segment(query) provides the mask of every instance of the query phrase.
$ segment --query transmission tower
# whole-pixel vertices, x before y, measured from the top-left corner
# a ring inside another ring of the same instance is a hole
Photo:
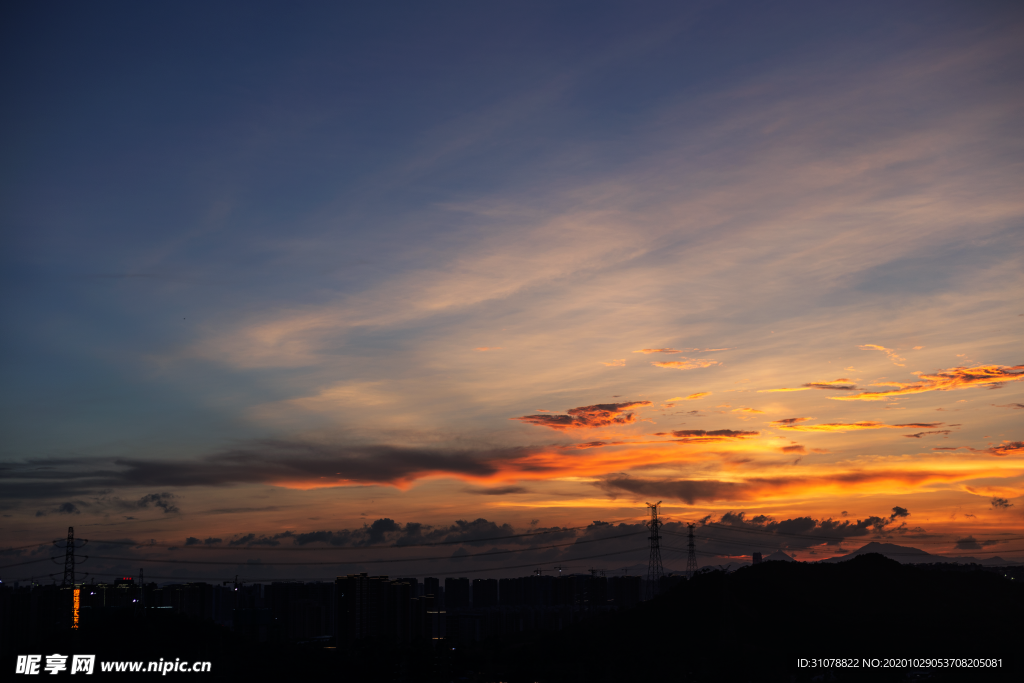
[[[694,537],[694,530],[695,524],[688,524],[688,550],[686,570],[687,580],[692,579],[697,570],[697,566]]]
[[[79,627],[80,605],[80,590],[76,585],[75,569],[76,565],[76,545],[73,527],[69,527],[65,547],[64,572],[61,587],[67,589],[66,595],[70,604],[70,628],[76,631]],[[56,562],[58,558],[53,556],[52,560]],[[54,545],[58,544],[60,540],[55,540]]]
[[[67,587],[74,588],[75,580],[75,544],[73,527],[69,527],[66,545],[63,582],[61,587]]]
[[[647,524],[651,532],[649,537],[650,545],[649,565],[647,577],[646,600],[651,600],[658,592],[661,577],[664,573],[660,547],[660,528],[662,524],[658,516],[658,506],[662,503],[659,501],[654,504],[647,503],[650,513],[650,518]]]
[[[138,596],[134,611],[136,615],[140,615],[144,618],[146,613],[145,596],[145,591],[144,568],[139,568],[139,583],[137,595]]]

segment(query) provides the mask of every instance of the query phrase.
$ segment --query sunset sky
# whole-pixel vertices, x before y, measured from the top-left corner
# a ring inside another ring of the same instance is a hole
[[[82,538],[124,541],[82,571],[125,571],[145,557],[154,576],[214,577],[254,563],[300,561],[270,548],[324,548],[302,557],[325,565],[263,568],[259,577],[328,577],[351,570],[418,575],[566,564],[574,569],[646,567],[645,502],[660,501],[675,534],[697,521],[704,564],[726,564],[778,548],[807,561],[847,552],[875,539],[948,555],[1024,557],[1024,7],[1012,2],[674,2],[122,3],[9,4],[3,11],[3,190],[0,259],[0,541],[11,564],[39,560],[70,525]],[[454,556],[430,565],[366,565],[384,545],[462,540],[421,554]],[[38,562],[0,570],[4,581],[60,569]],[[241,563],[202,568],[156,561],[195,558],[189,546],[210,550],[198,559]],[[502,559],[458,560],[458,556],[535,545]],[[666,550],[666,566],[681,570],[686,554]],[[540,531],[508,542],[480,540]]]

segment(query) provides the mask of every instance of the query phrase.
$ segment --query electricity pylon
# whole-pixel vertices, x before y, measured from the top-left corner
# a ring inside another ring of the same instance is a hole
[[[659,501],[654,504],[647,503],[650,513],[650,518],[646,524],[650,530],[650,551],[645,600],[651,600],[658,594],[660,581],[664,572],[663,567],[660,546],[660,529],[662,523],[658,516],[658,506],[662,503]]]
[[[691,523],[688,526],[688,552],[686,570],[687,580],[692,579],[697,570],[697,566],[694,537],[694,530],[695,524]]]

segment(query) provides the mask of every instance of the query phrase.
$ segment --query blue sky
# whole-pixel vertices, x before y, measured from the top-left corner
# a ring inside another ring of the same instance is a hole
[[[330,509],[336,529],[379,517],[437,525],[481,516],[505,524],[567,524],[643,515],[642,496],[691,490],[689,482],[719,482],[695,498],[676,494],[674,514],[697,518],[741,510],[779,518],[881,515],[897,504],[930,521],[918,527],[953,544],[958,536],[1019,529],[1024,474],[1019,461],[1021,297],[1021,11],[1012,3],[590,2],[445,3],[210,3],[11,6],[4,9],[3,199],[1,456],[9,467],[2,504],[30,542],[66,522],[113,525],[117,535],[187,536],[211,507],[257,509],[267,497],[286,498],[289,511],[217,517],[221,534],[312,532],[309,509]],[[842,379],[870,393],[887,381],[911,385],[925,376],[954,378],[884,400],[833,401],[826,391],[765,392]],[[625,421],[559,430],[522,417],[598,405]],[[657,445],[656,433],[696,429],[757,432],[716,452],[691,441]],[[157,493],[175,496],[177,513],[142,505],[148,516],[124,515],[119,503]],[[779,419],[815,424],[880,426],[792,434]],[[252,465],[246,476],[210,464],[234,454]],[[867,473],[871,481],[836,490],[835,478]],[[968,371],[994,367],[985,383]]]

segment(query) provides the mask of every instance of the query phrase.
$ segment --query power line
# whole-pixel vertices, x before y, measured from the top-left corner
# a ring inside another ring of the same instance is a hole
[[[263,566],[306,566],[348,564],[373,564],[399,562],[430,561],[444,559],[456,559],[515,553],[590,543],[636,535],[642,531],[596,539],[576,540],[566,543],[464,555],[457,558],[450,555],[424,558],[356,559],[344,562],[306,562],[284,563],[259,563]],[[191,564],[235,565],[239,562],[224,562],[189,560],[155,559],[126,557],[94,556],[90,558],[119,561],[137,561],[156,563]],[[1018,549],[1004,549],[992,551],[963,551],[971,554],[952,555],[928,553],[936,557],[949,558],[971,557],[975,555],[996,555],[1023,552],[1024,548]],[[4,569],[47,561],[56,558],[45,557],[23,562],[1,565],[0,569]],[[748,547],[755,544],[704,536],[708,541]],[[899,552],[887,552],[888,555],[907,556],[917,556],[917,553]],[[709,553],[697,550],[698,554],[714,556],[729,556],[723,553]],[[684,537],[688,535],[665,531],[664,533]],[[794,550],[780,547],[779,550]],[[323,551],[329,548],[318,548]]]
[[[698,550],[694,550],[695,555],[700,555],[719,558],[724,557],[733,557],[733,556],[705,551]],[[667,549],[674,551],[678,553],[688,555],[689,553],[689,549],[671,547],[669,546],[663,546]]]
[[[863,536],[835,536],[786,532],[781,532],[765,529],[738,527],[716,523],[702,524],[702,528],[713,527],[725,531],[736,531],[766,534],[774,536],[779,536],[814,539],[823,541],[830,540],[853,542],[857,539],[863,538]],[[915,545],[944,545],[952,541],[915,541]],[[1024,536],[1016,536],[999,540],[1009,541],[1016,540],[1024,540]],[[979,536],[986,535],[998,535],[999,531],[986,533],[970,534]],[[685,536],[687,535],[667,530],[662,533]]]
[[[515,569],[530,567],[537,567],[538,563],[534,563],[488,568],[463,570],[462,568],[456,572],[442,572],[441,575],[450,574],[462,574],[477,573]],[[296,578],[292,579],[270,578],[250,579],[250,583],[321,580],[326,581],[334,581],[333,577],[313,577],[309,578]],[[623,554],[633,552],[642,552],[644,548],[639,547],[575,558],[573,561],[580,561]],[[201,577],[157,576],[150,575],[150,578],[165,579],[175,579],[181,581],[187,581],[199,578],[219,578],[224,575],[205,575]],[[42,577],[50,577],[58,575],[57,573],[12,579],[8,581],[27,581]]]
[[[363,546],[348,546],[286,547],[266,546],[258,549],[269,551],[353,551],[371,549],[390,550],[394,549],[478,543],[528,537],[547,534],[583,530],[592,525],[560,528],[516,534],[475,539],[453,540],[397,545]],[[223,546],[156,542],[144,543],[121,540],[77,539],[85,542],[142,547],[165,547],[180,550],[214,550],[251,551],[255,549],[253,545]],[[723,531],[733,531],[820,540],[853,541],[864,536],[839,536],[785,532],[764,529],[740,527],[713,522],[701,524],[701,528],[714,527]],[[2,549],[0,553],[45,546],[47,542]],[[915,545],[945,545],[951,541],[915,541]],[[997,536],[1002,532],[971,532],[971,536]],[[1005,541],[1024,540],[1024,536],[1016,536],[1003,539]],[[665,534],[686,535],[664,529]],[[621,523],[628,520],[612,520],[609,524]],[[698,523],[701,520],[683,520]],[[664,522],[663,527],[671,522]]]
[[[767,547],[772,547],[777,550],[789,550],[794,551],[799,550],[803,550],[806,548],[790,548],[783,546],[779,543],[773,544],[767,542],[760,544],[753,541],[746,541],[728,540],[710,536],[701,535],[697,537],[702,538],[712,543],[719,543],[740,546],[747,548]],[[883,554],[894,554],[915,555],[918,553],[905,553],[887,552]],[[686,535],[673,532],[664,532],[666,533],[682,537],[686,537]],[[1006,542],[1020,539],[1006,539]],[[855,550],[843,551],[846,552],[856,552]],[[994,551],[995,555],[1002,551]],[[929,552],[930,555],[935,555],[936,553]],[[949,543],[943,543],[944,546]],[[964,553],[969,551],[960,551]],[[954,548],[954,551],[959,550]]]
[[[56,559],[52,557],[48,556],[46,557],[37,559],[24,562],[16,563],[0,566],[0,569],[3,569],[11,567],[20,566]]]
[[[71,585],[73,588],[75,582],[74,567],[75,558],[74,553],[74,538],[73,527],[68,527],[68,535],[65,548],[65,565],[62,586],[66,587]]]
[[[742,546],[749,548],[752,546],[757,547],[758,544],[751,542],[720,539],[710,536],[700,536],[711,542]],[[994,551],[976,552],[968,550],[958,549],[952,549],[955,551],[966,552],[970,552],[972,555],[962,555],[958,557],[970,557],[977,554],[1001,554],[1024,551],[1024,548],[1020,549],[1007,549]],[[918,556],[918,553],[908,552],[891,552],[887,551],[882,554],[891,555],[897,555]],[[681,537],[687,537],[687,535],[674,532],[665,531],[665,533]],[[942,555],[935,553],[926,553],[929,555],[940,557],[957,557],[959,556]],[[787,548],[780,546],[776,550],[802,550],[802,548]],[[1020,540],[1020,539],[1011,538],[1005,541]],[[855,550],[850,550],[847,554],[858,552]]]
[[[7,548],[0,550],[0,553],[6,553],[11,551],[32,548],[36,548],[51,545],[54,541],[48,542],[41,542],[23,546]],[[58,541],[63,539],[57,539]]]
[[[574,527],[556,528],[524,533],[489,537],[402,544],[373,546],[371,548],[385,550],[418,547],[426,547],[489,542],[582,530],[592,525]],[[100,544],[121,545],[144,547],[162,547],[193,550],[229,550],[238,551],[253,550],[253,545],[219,546],[213,544],[209,545],[158,542],[142,543],[123,540],[107,540],[91,539],[92,543]],[[372,546],[327,546],[321,547],[267,546],[259,549],[270,551],[316,551],[320,550],[339,551],[351,551],[366,550]],[[620,523],[624,520],[613,520],[607,524]],[[280,538],[296,538],[293,536],[280,536]]]
[[[456,556],[449,555],[441,556],[405,558],[369,559],[356,559],[345,562],[334,561],[318,562],[261,562],[260,566],[321,566],[325,565],[334,566],[342,564],[371,564],[441,560],[446,560],[492,556],[579,545],[610,540],[638,535],[644,532],[632,532],[630,533],[585,540],[576,540],[564,543],[513,549],[492,551]],[[92,555],[92,559],[157,563],[182,564],[220,565],[237,566],[240,562],[230,561],[216,561],[182,560],[156,558],[116,557]],[[0,566],[0,569],[42,561],[51,558],[44,558],[38,560],[10,565]]]
[[[464,574],[488,572],[494,572],[538,566],[536,562],[517,565],[508,565],[499,567],[476,569],[461,569],[455,572],[442,572],[441,575],[450,574]],[[248,583],[284,582],[295,581],[333,581],[335,577],[303,577],[283,578],[268,577],[248,579]],[[638,547],[576,558],[572,561],[580,561],[644,551],[644,547]],[[191,581],[202,578],[220,578],[224,575],[208,575],[188,577],[151,575],[150,578],[159,579],[168,579],[180,581]],[[28,581],[40,578],[48,578],[58,576],[60,572],[37,575],[18,578],[8,579],[8,581]],[[662,545],[662,549],[682,555],[688,553],[688,549]],[[695,550],[696,555],[712,557],[730,557],[717,553]],[[980,552],[975,554],[1003,554],[1011,552],[1024,552],[1024,548],[1005,551]],[[956,559],[957,556],[942,556],[948,558]],[[997,569],[1000,567],[991,567]]]
[[[998,551],[985,551],[979,552],[969,551],[971,555],[929,555],[932,557],[943,559],[969,559],[977,555],[1000,555],[1014,553],[1024,552],[1024,548],[1006,549]],[[697,550],[697,554],[719,557],[735,557],[722,553],[715,553]],[[895,555],[921,557],[916,553],[910,553],[886,552],[885,555]],[[686,552],[684,549],[667,546],[663,547],[679,552]],[[846,554],[853,554],[857,551],[852,551]],[[927,557],[923,557],[922,560],[927,560]],[[822,558],[823,560],[832,558]],[[815,560],[817,562],[822,560]]]

